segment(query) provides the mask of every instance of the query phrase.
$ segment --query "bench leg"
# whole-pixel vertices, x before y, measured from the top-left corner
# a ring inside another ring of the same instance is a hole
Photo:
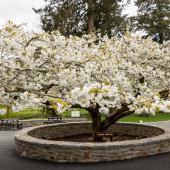
[[[20,124],[20,129],[24,128],[23,127],[23,124]]]
[[[112,143],[113,141],[113,137],[111,135],[110,140]]]
[[[9,127],[7,123],[5,126],[5,129],[8,129]]]
[[[22,129],[22,124],[17,124],[17,129]]]

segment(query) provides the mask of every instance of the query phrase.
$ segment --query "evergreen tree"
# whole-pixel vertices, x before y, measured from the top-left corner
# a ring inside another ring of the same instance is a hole
[[[47,4],[43,7],[39,9],[34,9],[35,12],[40,15],[42,25],[42,29],[48,32],[50,32],[54,30],[58,30],[64,35],[81,35],[84,33],[88,33],[95,30],[95,31],[99,32],[103,35],[106,34],[110,36],[114,34],[119,32],[123,33],[125,31],[126,25],[125,20],[125,16],[122,16],[121,13],[123,9],[124,6],[122,4],[123,0],[45,0]]]
[[[138,15],[135,17],[131,18],[131,19],[133,23],[132,25],[135,30],[142,30],[146,32],[147,36],[152,36],[154,40],[160,43],[163,43],[164,40],[170,40],[170,0],[136,0],[135,3],[138,8]]]

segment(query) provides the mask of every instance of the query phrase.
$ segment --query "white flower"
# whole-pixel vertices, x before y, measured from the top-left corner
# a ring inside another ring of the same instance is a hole
[[[7,109],[1,109],[0,111],[0,115],[5,115],[7,111],[5,110]]]
[[[59,110],[62,109],[62,104],[58,103],[57,102],[57,107]]]
[[[12,106],[12,111],[14,112],[18,112],[24,109],[23,108],[21,105],[15,105],[17,106]]]
[[[95,42],[97,37],[94,35],[84,35],[80,38],[75,36],[65,37],[58,33],[26,33],[23,28],[12,23],[9,23],[0,30],[0,80],[1,84],[0,95],[0,103],[7,104],[13,103],[15,105],[14,110],[19,110],[26,107],[33,106],[37,106],[45,101],[50,100],[51,96],[55,98],[63,98],[73,104],[78,104],[84,107],[91,107],[98,104],[101,113],[108,114],[110,108],[121,108],[122,104],[127,103],[130,110],[134,110],[138,113],[147,112],[154,115],[158,107],[161,111],[170,112],[170,101],[165,101],[160,97],[159,92],[170,88],[170,73],[166,66],[170,65],[170,49],[169,42],[160,46],[159,44],[155,43],[150,39],[144,40],[134,36],[126,36],[122,39],[114,38],[109,39],[106,35],[96,44]],[[59,110],[62,111],[67,108],[59,106]],[[141,78],[145,81],[140,83]],[[22,105],[21,109],[18,105]],[[24,46],[28,44],[26,48]]]
[[[157,106],[153,105],[152,106],[150,109],[150,113],[153,115],[155,115],[156,111],[156,107]]]
[[[109,109],[106,107],[101,107],[99,110],[99,112],[104,114],[107,115],[109,114]]]
[[[161,111],[166,113],[170,113],[170,101],[164,101],[163,104],[160,104],[159,109]]]

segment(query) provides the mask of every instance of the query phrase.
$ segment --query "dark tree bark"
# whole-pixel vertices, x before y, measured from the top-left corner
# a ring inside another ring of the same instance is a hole
[[[119,119],[129,115],[133,113],[134,113],[134,111],[130,111],[127,105],[126,104],[122,104],[122,107],[120,109],[114,110],[116,109],[112,109],[111,108],[110,113],[111,111],[110,116],[106,117],[102,122],[101,117],[101,113],[99,112],[99,108],[100,108],[98,104],[95,105],[90,108],[83,108],[84,109],[88,110],[90,114],[92,121],[92,133],[93,141],[96,142],[100,142],[102,141],[102,137],[99,137],[98,134],[99,132],[103,132],[107,130],[110,126],[115,124]],[[82,108],[80,105],[73,105],[72,108]]]
[[[89,34],[94,31],[94,0],[88,0],[88,20],[87,24],[88,30],[88,34]]]
[[[99,108],[98,104],[95,108],[92,108],[87,110],[91,113],[90,114],[92,121],[92,135],[94,142],[98,142],[102,141],[102,137],[99,137],[98,134],[99,132],[103,132],[108,129],[111,125],[113,125],[121,118],[129,115],[133,113],[134,113],[134,111],[130,111],[126,104],[123,104],[121,108],[122,109],[116,109],[118,110],[111,109],[111,111],[112,113],[102,121],[101,120],[101,113],[99,112]]]
[[[92,121],[92,135],[94,142],[97,142],[102,140],[100,136],[99,138],[97,134],[100,132],[99,128],[100,130],[101,120],[101,114],[99,112],[93,111],[91,112],[90,113]]]
[[[170,95],[170,90],[165,89],[165,90],[160,91],[159,93],[161,98],[166,99],[168,99],[169,93]]]
[[[102,132],[106,130],[112,125],[116,123],[119,119],[129,115],[135,112],[133,111],[128,111],[130,110],[122,111],[120,110],[122,109],[119,110],[114,114],[110,116],[105,118],[105,120],[101,122],[100,126],[99,131]]]
[[[162,31],[160,34],[159,32],[159,43],[162,44],[163,44],[164,39]]]
[[[7,105],[6,108],[7,108],[6,117],[8,118],[10,114],[11,110],[11,106],[9,105]]]

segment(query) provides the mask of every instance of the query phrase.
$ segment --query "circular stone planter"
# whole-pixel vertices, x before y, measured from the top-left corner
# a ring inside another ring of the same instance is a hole
[[[52,161],[57,162],[89,162],[108,161],[129,159],[137,157],[152,155],[166,152],[170,151],[170,129],[163,129],[159,127],[138,124],[120,123],[111,126],[109,130],[111,130],[117,133],[123,132],[125,134],[134,135],[138,134],[148,136],[153,136],[138,140],[128,140],[119,142],[91,143],[72,142],[60,141],[55,141],[49,140],[58,137],[66,137],[71,135],[75,135],[86,134],[91,132],[91,122],[82,122],[80,123],[65,123],[27,128],[20,131],[15,135],[16,146],[16,150],[17,154],[21,156],[35,159]]]

